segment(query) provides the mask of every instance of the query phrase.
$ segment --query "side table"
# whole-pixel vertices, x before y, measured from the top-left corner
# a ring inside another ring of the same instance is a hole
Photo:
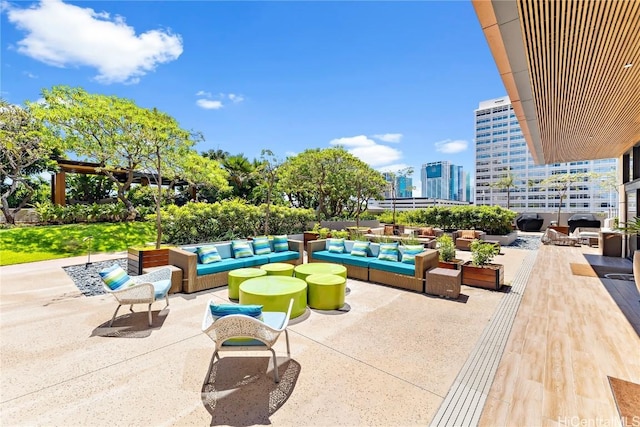
[[[142,274],[146,274],[158,269],[167,268],[171,269],[171,287],[169,291],[170,294],[174,293],[183,292],[183,283],[182,285],[183,277],[183,271],[178,267],[171,265],[164,265],[166,266],[147,267],[142,270]]]
[[[450,298],[457,299],[460,293],[461,279],[461,270],[456,270],[441,268],[435,268],[427,271],[426,293]]]

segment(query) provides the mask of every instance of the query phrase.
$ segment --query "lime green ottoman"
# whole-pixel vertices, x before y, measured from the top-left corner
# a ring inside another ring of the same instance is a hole
[[[231,270],[228,274],[228,295],[230,299],[239,300],[239,287],[241,283],[248,279],[267,275],[266,271],[256,268],[242,268],[240,269]]]
[[[267,272],[267,275],[271,276],[275,275],[280,276],[285,276],[292,277],[294,270],[294,265],[286,263],[271,263],[260,266],[260,270],[261,269]]]
[[[305,312],[307,305],[307,285],[305,281],[294,277],[276,276],[263,276],[249,279],[241,283],[239,290],[239,304],[257,304],[263,306],[263,311],[278,312],[287,312],[291,298],[295,299],[294,300],[291,316],[293,318],[300,316]]]
[[[294,269],[295,277],[305,280],[307,276],[314,274],[332,274],[341,276],[346,279],[347,275],[347,271],[346,267],[338,264],[328,263],[309,263],[297,265]]]
[[[313,274],[306,277],[308,289],[308,303],[309,307],[322,310],[333,310],[338,309],[343,306],[345,302],[346,280],[344,277],[333,274]]]

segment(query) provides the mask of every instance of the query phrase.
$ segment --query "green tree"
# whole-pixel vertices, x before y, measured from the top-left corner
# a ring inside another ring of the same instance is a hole
[[[232,196],[247,199],[251,194],[257,184],[256,180],[257,176],[255,166],[242,154],[230,155],[222,159],[222,164],[228,175],[229,183],[232,189]]]
[[[373,170],[368,165],[349,153],[342,147],[334,147],[325,149],[308,149],[301,153],[286,160],[279,169],[279,188],[287,197],[292,207],[315,208],[317,220],[339,216],[353,204],[357,194],[357,181],[360,181],[360,189],[361,199],[380,198],[384,187],[384,179],[380,173]],[[369,178],[364,182],[357,179],[359,173]]]
[[[558,199],[557,224],[560,225],[560,215],[563,202],[567,197],[569,191],[574,184],[588,180],[594,175],[584,172],[580,172],[578,173],[568,173],[552,175],[540,181],[539,185],[549,191],[555,193],[555,198]]]
[[[100,175],[72,174],[66,177],[67,190],[69,198],[78,202],[91,203],[96,203],[102,200],[113,196],[114,187],[113,183],[107,177]]]
[[[54,171],[55,163],[49,158],[57,153],[56,140],[51,137],[38,119],[34,117],[30,109],[10,104],[4,100],[0,100],[0,182],[2,190],[1,199],[2,211],[8,224],[14,224],[16,214],[30,202],[38,187],[38,181],[37,174],[46,171]],[[15,204],[11,208],[9,201],[13,198]],[[15,200],[19,194],[21,200]]]
[[[512,173],[508,173],[508,174],[500,178],[495,182],[491,184],[491,187],[496,188],[502,190],[506,190],[507,196],[507,209],[510,209],[510,193],[512,188],[516,188],[516,178]]]
[[[269,235],[269,225],[270,209],[272,202],[272,198],[278,179],[278,169],[282,163],[274,154],[271,150],[263,149],[261,152],[261,156],[259,164],[256,171],[262,179],[262,186],[264,187],[266,194],[265,205],[266,203],[265,211],[264,234]]]
[[[212,202],[217,201],[219,194],[231,192],[231,188],[228,183],[228,174],[222,167],[218,161],[204,155],[201,155],[194,151],[190,151],[183,158],[174,168],[175,176],[175,181],[181,180],[186,182],[188,186],[195,194],[193,201],[201,201],[203,193],[208,202]]]

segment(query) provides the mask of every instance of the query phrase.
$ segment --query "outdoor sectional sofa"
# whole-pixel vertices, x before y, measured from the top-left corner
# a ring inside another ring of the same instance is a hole
[[[370,243],[367,257],[351,256],[354,241],[348,240],[344,241],[345,253],[337,253],[329,252],[327,238],[308,242],[307,247],[308,262],[328,262],[343,265],[347,270],[347,277],[355,279],[383,284],[395,287],[423,293],[425,289],[426,271],[438,267],[439,254],[437,250],[427,249],[415,256],[415,264],[408,264],[397,261],[389,261],[377,259],[380,247],[378,243]],[[402,254],[403,247],[399,247]]]
[[[288,250],[275,253],[273,244],[271,240],[271,253],[240,258],[234,258],[232,247],[232,243],[228,241],[185,246],[178,248],[170,248],[169,253],[169,264],[182,268],[183,274],[183,291],[189,293],[228,285],[228,272],[237,268],[256,267],[269,263],[280,262],[296,265],[303,263],[304,251],[303,241],[288,239]],[[202,264],[198,262],[197,248],[202,246],[215,246],[221,258],[220,261],[208,264]]]

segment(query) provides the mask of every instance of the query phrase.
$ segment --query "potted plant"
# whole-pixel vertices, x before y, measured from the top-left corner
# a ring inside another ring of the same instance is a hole
[[[633,219],[624,223],[624,227],[619,227],[618,223],[617,229],[621,231],[627,235],[636,237],[640,236],[640,217],[634,217]],[[640,248],[634,251],[633,258],[633,272],[634,280],[639,293],[640,291]],[[638,247],[637,243],[635,247]]]
[[[463,260],[456,258],[456,252],[455,245],[452,238],[447,234],[443,234],[436,239],[437,243],[437,247],[439,252],[439,267],[444,268],[457,270],[461,269],[461,267]]]
[[[493,244],[476,239],[470,245],[472,260],[467,262],[462,265],[462,283],[466,285],[475,286],[494,290],[498,290],[504,283],[504,266],[500,264],[495,264],[491,263],[494,257],[499,253],[499,249]]]

